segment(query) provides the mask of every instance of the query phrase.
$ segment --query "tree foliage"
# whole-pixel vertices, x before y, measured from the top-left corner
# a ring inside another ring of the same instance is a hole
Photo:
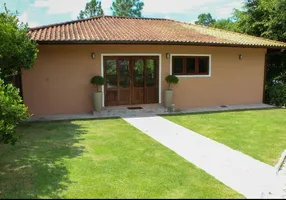
[[[37,44],[33,41],[31,41],[30,36],[27,34],[28,30],[28,25],[19,22],[17,15],[10,12],[4,4],[4,11],[0,11],[0,143],[10,144],[14,145],[18,138],[15,133],[15,129],[20,123],[29,118],[29,114],[27,112],[27,107],[22,103],[22,99],[19,95],[19,90],[11,84],[5,84],[3,79],[6,79],[10,77],[21,73],[21,69],[29,69],[33,66],[37,56]]]
[[[194,22],[196,23],[194,24],[201,25],[202,25],[216,28],[233,31],[237,31],[235,29],[235,21],[236,23],[238,16],[239,18],[237,11],[238,13],[238,9],[233,16],[225,19],[214,19],[210,13],[203,13],[198,16],[198,20]]]
[[[84,19],[94,17],[99,15],[103,15],[104,13],[103,9],[102,8],[101,1],[97,0],[91,0],[90,2],[86,3],[85,9],[80,11],[78,18],[79,19]]]
[[[224,19],[216,20],[216,22],[211,25],[212,27],[226,30],[233,31],[234,29],[234,23],[229,17],[228,19]]]
[[[18,138],[16,133],[15,130],[16,126],[18,125],[30,117],[27,111],[27,107],[23,104],[17,88],[16,88],[11,84],[4,84],[4,81],[0,79],[0,143],[2,143],[14,145]]]
[[[142,1],[138,0],[115,0],[112,4],[111,9],[113,13],[113,16],[130,17],[142,17],[142,12],[144,5],[144,4]]]
[[[243,10],[239,12],[239,19],[236,23],[236,27],[240,32],[271,39],[286,42],[286,0],[249,0],[245,2]],[[266,84],[268,88],[272,88],[276,80],[280,77],[286,77],[286,51],[283,52],[268,52],[266,59],[267,63],[266,68]]]
[[[281,107],[285,107],[286,105],[286,84],[278,83],[277,83],[273,85],[268,89],[269,101],[269,103],[273,105]]]
[[[15,14],[11,13],[4,4],[4,11],[0,11],[0,78],[4,79],[10,76],[16,75],[20,73],[22,69],[28,69],[32,67],[37,57],[37,44],[33,41],[31,41],[30,37],[27,33],[28,29],[28,24],[20,23],[17,17],[17,13]]]
[[[196,23],[195,24],[207,26],[212,26],[216,21],[217,20],[213,19],[211,14],[209,13],[203,13],[198,16],[198,20],[194,22]]]

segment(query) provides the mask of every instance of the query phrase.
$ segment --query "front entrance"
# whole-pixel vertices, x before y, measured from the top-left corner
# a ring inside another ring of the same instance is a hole
[[[114,57],[109,56],[105,56],[104,60],[105,96],[105,106],[129,105],[159,103],[159,57],[153,56],[154,57],[144,56],[130,56],[126,57],[120,56]]]

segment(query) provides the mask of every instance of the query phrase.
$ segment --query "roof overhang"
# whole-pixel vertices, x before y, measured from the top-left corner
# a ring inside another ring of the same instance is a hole
[[[271,49],[284,50],[285,48],[286,47],[276,46],[255,45],[239,45],[224,43],[211,43],[193,42],[189,42],[163,41],[92,41],[88,40],[82,41],[83,40],[79,41],[38,41],[36,42],[40,45],[90,45],[97,45],[101,44],[118,45],[169,45],[179,45],[200,46],[207,46],[222,47],[226,47],[247,48],[262,48]]]

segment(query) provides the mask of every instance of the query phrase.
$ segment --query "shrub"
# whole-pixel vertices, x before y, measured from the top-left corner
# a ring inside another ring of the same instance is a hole
[[[172,84],[176,84],[180,81],[179,80],[175,75],[167,75],[169,76],[165,77],[165,81],[168,83],[169,87],[168,89],[170,89],[171,85]]]
[[[91,79],[90,83],[91,81],[91,84],[95,85],[97,89],[97,93],[99,91],[99,87],[97,86],[101,86],[104,85],[104,78],[100,76],[95,76]]]
[[[17,88],[16,88],[11,84],[9,84],[5,85],[3,80],[0,79],[0,142],[2,143],[14,145],[18,138],[16,135],[15,128],[22,122],[30,117],[30,116],[27,111],[27,107],[23,104],[22,105],[22,100],[20,96],[19,97],[19,92]]]
[[[269,103],[276,106],[283,107],[281,106],[286,106],[286,84],[284,84],[278,83],[280,84],[275,84],[267,89],[268,91],[267,90],[269,101]]]

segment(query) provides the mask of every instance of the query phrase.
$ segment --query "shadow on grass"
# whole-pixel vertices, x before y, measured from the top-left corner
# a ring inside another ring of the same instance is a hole
[[[175,113],[175,112],[171,114],[160,114],[159,116],[163,117],[168,116],[180,116],[185,115],[183,116],[194,115],[198,115],[209,114],[220,113],[237,112],[255,111],[256,111],[273,110],[281,109],[283,108],[278,108],[278,107],[276,108],[266,108],[244,109],[228,110],[209,111],[200,112],[184,113]]]
[[[60,198],[59,194],[61,191],[66,190],[67,186],[71,181],[69,178],[69,173],[67,167],[64,162],[65,159],[71,159],[83,154],[84,147],[79,145],[80,140],[80,135],[86,133],[85,128],[66,120],[65,122],[41,122],[29,123],[21,126],[18,130],[23,136],[15,146],[4,145],[0,145],[0,198]]]

